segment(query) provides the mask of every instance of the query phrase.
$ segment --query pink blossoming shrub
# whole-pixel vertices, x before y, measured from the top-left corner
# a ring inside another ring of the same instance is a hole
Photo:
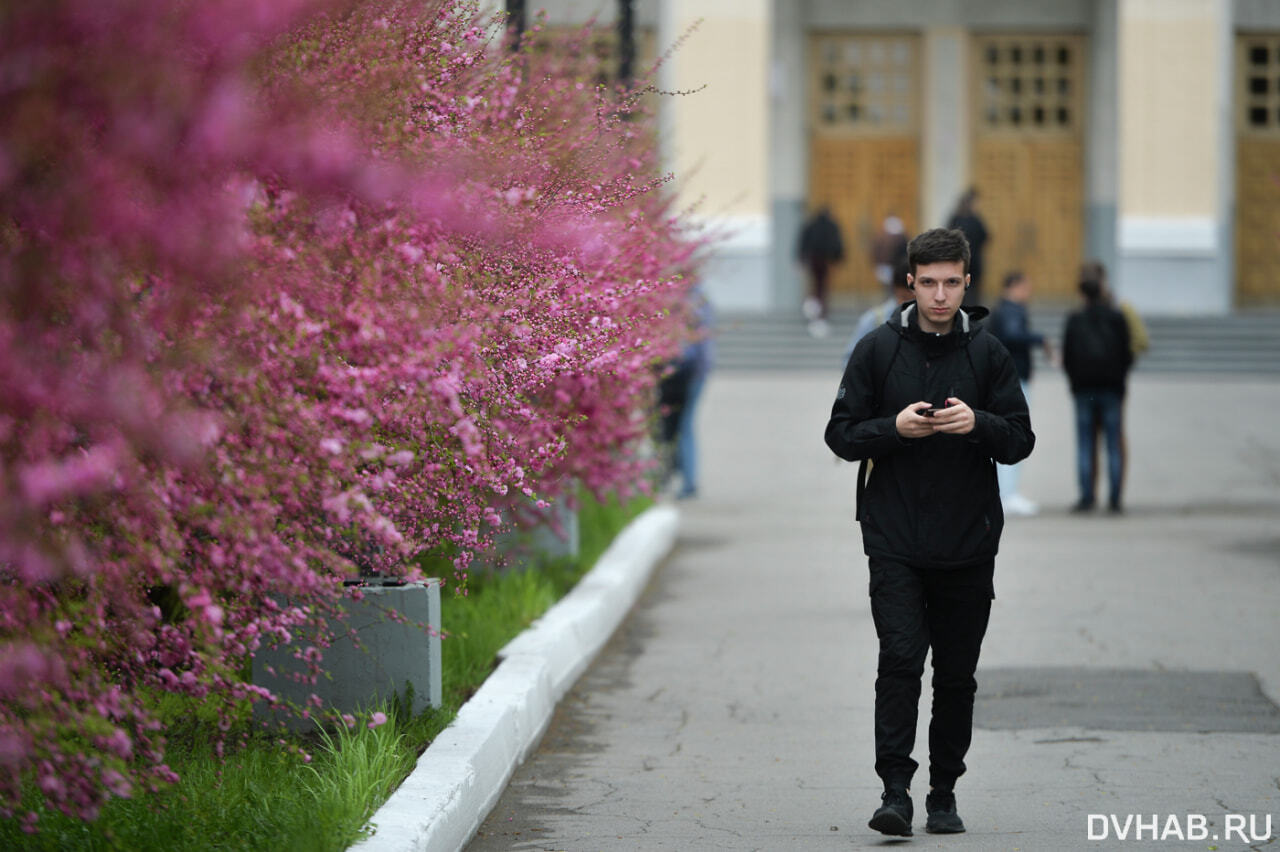
[[[173,780],[151,696],[170,691],[210,702],[230,721],[235,702],[275,697],[242,681],[245,658],[264,643],[309,637],[304,658],[316,667],[328,638],[322,628],[358,568],[413,576],[415,558],[447,554],[462,572],[502,523],[584,484],[598,494],[638,487],[656,364],[673,355],[686,331],[684,300],[695,244],[659,189],[650,127],[626,95],[594,86],[597,70],[556,49],[508,52],[495,29],[464,3],[306,0],[19,0],[0,10],[0,690],[0,811],[13,814],[28,779],[50,805],[91,820],[106,799]]]

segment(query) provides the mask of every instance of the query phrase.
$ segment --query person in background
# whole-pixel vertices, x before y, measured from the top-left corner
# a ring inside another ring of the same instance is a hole
[[[829,208],[822,206],[804,225],[798,238],[796,252],[797,258],[807,271],[809,282],[809,293],[803,305],[804,316],[809,322],[809,332],[816,337],[825,337],[829,330],[827,319],[828,285],[831,267],[841,262],[844,257],[844,244],[839,226],[830,214]]]
[[[712,306],[699,285],[690,290],[689,310],[691,323],[690,338],[683,347],[680,358],[672,365],[660,384],[659,393],[662,414],[661,440],[672,452],[669,474],[679,472],[681,486],[676,494],[676,499],[688,499],[698,496],[698,452],[695,417],[699,400],[715,359],[713,333],[714,318]]]
[[[886,217],[880,230],[872,240],[871,253],[876,279],[887,288],[893,283],[893,275],[898,266],[906,262],[907,239],[903,222],[899,217],[891,215]]]
[[[1129,329],[1130,345],[1134,363],[1149,349],[1150,341],[1149,334],[1141,317],[1130,302],[1118,299],[1110,282],[1104,265],[1096,260],[1091,260],[1082,265],[1081,278],[1092,278],[1101,281],[1108,303],[1117,308],[1124,316]],[[1122,401],[1120,433],[1121,475],[1121,490],[1127,477],[1127,436],[1125,410]],[[1102,426],[1101,422],[1095,422],[1095,447],[1101,447],[1103,443]],[[1097,456],[1095,451],[1094,476],[1095,486],[1098,468]]]
[[[896,264],[886,283],[889,294],[888,298],[880,304],[864,311],[857,322],[844,351],[842,363],[846,363],[859,340],[887,320],[893,313],[897,306],[914,298],[908,283],[909,268],[904,255]]]
[[[925,658],[932,653],[932,715],[929,727],[929,792],[925,799],[928,833],[959,833],[966,829],[956,809],[955,782],[965,773],[977,684],[974,676],[994,597],[994,564],[1004,523],[993,461],[1014,464],[1029,455],[1036,442],[1016,371],[1007,350],[985,329],[986,308],[961,309],[970,254],[964,235],[958,230],[933,229],[916,236],[908,246],[909,281],[916,296],[858,343],[844,371],[824,434],[826,445],[842,459],[860,462],[856,512],[868,561],[871,610],[879,644],[874,713],[875,768],[885,790],[868,826],[884,835],[911,836],[913,809],[909,789],[918,765],[913,757]]]
[[[1122,408],[1127,386],[1127,376],[1133,360],[1128,327],[1123,314],[1108,302],[1103,278],[1099,276],[1101,264],[1087,264],[1082,268],[1079,288],[1085,305],[1068,316],[1062,344],[1062,360],[1074,399],[1077,441],[1077,474],[1080,494],[1072,512],[1089,512],[1095,507],[1095,452],[1098,423],[1106,437],[1109,480],[1108,502],[1111,513],[1122,512],[1122,471],[1121,434]]]
[[[984,281],[984,257],[985,247],[990,235],[984,221],[976,209],[979,195],[976,188],[971,187],[962,194],[946,227],[961,230],[969,243],[971,253],[970,270],[971,286],[966,292],[963,304],[967,307],[982,304],[982,288]]]
[[[1021,270],[1006,274],[1003,284],[1001,300],[994,310],[988,325],[992,332],[1005,346],[1012,358],[1019,377],[1024,396],[1029,401],[1033,364],[1032,353],[1035,348],[1043,348],[1046,358],[1053,360],[1053,348],[1048,338],[1032,329],[1027,306],[1032,294],[1032,281]],[[1021,493],[1021,463],[1010,465],[999,464],[997,470],[1003,506],[1006,515],[1031,516],[1038,512],[1038,505]]]

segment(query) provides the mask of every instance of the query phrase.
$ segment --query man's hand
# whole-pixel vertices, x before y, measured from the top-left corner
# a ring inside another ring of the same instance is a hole
[[[939,433],[960,435],[967,434],[974,429],[976,419],[973,410],[959,398],[949,397],[946,401],[946,407],[939,409],[931,409],[930,403],[922,401],[910,404],[900,411],[895,420],[896,429],[901,436],[907,438],[923,438]],[[933,410],[931,416],[918,413],[924,410]]]
[[[948,434],[963,435],[972,432],[975,426],[976,418],[972,409],[960,399],[953,397],[947,397],[945,408],[937,410],[931,420],[935,431]]]
[[[901,436],[907,438],[923,438],[935,434],[935,430],[932,417],[919,414],[919,411],[931,408],[931,403],[920,401],[908,405],[900,411],[895,420],[896,429]]]

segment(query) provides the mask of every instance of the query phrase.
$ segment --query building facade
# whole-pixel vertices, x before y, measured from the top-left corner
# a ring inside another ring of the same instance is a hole
[[[827,204],[841,224],[850,251],[833,282],[838,298],[865,303],[881,296],[868,255],[869,240],[887,215],[901,217],[910,232],[945,224],[960,194],[973,186],[991,236],[986,255],[988,295],[1006,270],[1030,272],[1042,300],[1072,301],[1080,261],[1095,257],[1107,265],[1118,293],[1147,314],[1223,313],[1280,299],[1280,169],[1280,3],[1275,0],[633,0],[636,26],[660,51],[681,42],[659,68],[659,88],[669,91],[659,106],[665,159],[676,176],[681,199],[723,237],[705,272],[707,291],[723,310],[794,311],[805,286],[793,252],[797,232],[809,211]],[[614,24],[619,0],[534,0],[553,25]]]

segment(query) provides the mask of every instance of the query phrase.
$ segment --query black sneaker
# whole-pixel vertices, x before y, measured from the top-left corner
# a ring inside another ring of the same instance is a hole
[[[955,797],[953,791],[935,790],[927,794],[926,799],[927,818],[926,823],[926,832],[938,834],[961,833],[965,831],[965,826],[956,811]]]
[[[1070,512],[1074,514],[1082,514],[1092,512],[1095,507],[1093,501],[1089,500],[1081,499],[1071,506]]]
[[[887,835],[904,836],[912,836],[911,824],[913,813],[912,802],[906,789],[895,787],[886,790],[882,795],[882,806],[876,810],[868,824],[870,828]]]

